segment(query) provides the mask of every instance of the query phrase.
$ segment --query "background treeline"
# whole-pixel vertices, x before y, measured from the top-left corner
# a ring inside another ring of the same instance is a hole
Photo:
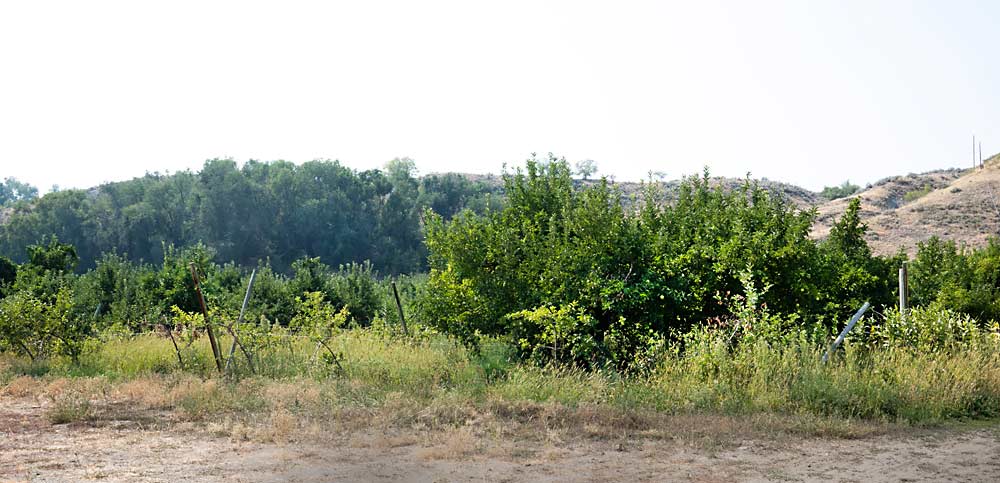
[[[228,158],[207,161],[199,172],[184,171],[167,175],[151,174],[128,181],[106,184],[90,190],[62,190],[38,198],[36,189],[10,178],[0,187],[0,204],[6,204],[0,216],[0,253],[20,262],[26,261],[26,248],[51,234],[76,247],[80,271],[93,268],[104,253],[117,253],[130,260],[161,264],[167,246],[186,247],[201,242],[213,249],[217,260],[252,266],[265,259],[277,272],[288,273],[294,260],[307,256],[318,257],[332,265],[368,260],[383,273],[409,273],[426,269],[426,252],[423,244],[420,218],[427,207],[447,219],[466,207],[481,212],[490,202],[491,187],[456,174],[417,177],[414,163],[408,159],[394,159],[381,170],[356,171],[330,161],[314,161],[298,165],[288,162],[248,162],[240,166]]]

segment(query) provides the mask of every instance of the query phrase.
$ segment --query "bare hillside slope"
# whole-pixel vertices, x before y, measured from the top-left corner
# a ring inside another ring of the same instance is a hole
[[[902,249],[912,255],[918,243],[936,236],[970,246],[983,246],[990,236],[1000,235],[1000,154],[986,160],[984,169],[946,170],[888,178],[863,191],[849,197],[828,202],[817,207],[819,214],[813,235],[821,239],[827,235],[831,226],[845,210],[850,199],[861,198],[862,218],[869,226],[869,242],[876,253],[890,254]]]

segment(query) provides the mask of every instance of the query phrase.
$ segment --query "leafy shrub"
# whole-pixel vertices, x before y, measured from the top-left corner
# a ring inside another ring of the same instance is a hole
[[[800,211],[788,202],[747,181],[742,188],[731,192],[710,185],[708,174],[684,180],[673,203],[664,205],[662,193],[650,185],[636,211],[626,210],[623,195],[606,181],[574,190],[567,162],[551,157],[545,160],[529,159],[525,168],[505,175],[506,207],[480,215],[465,212],[448,221],[428,213],[427,241],[431,271],[421,306],[424,319],[473,347],[480,335],[503,337],[519,348],[522,356],[552,358],[591,366],[608,363],[621,368],[636,367],[669,336],[701,321],[727,316],[731,309],[719,300],[753,291],[775,315],[790,316],[792,320],[837,321],[856,300],[871,298],[873,303],[892,303],[891,279],[884,274],[893,261],[873,257],[864,240],[856,202],[834,230],[830,241],[819,246],[809,236],[814,213]]]
[[[330,268],[326,264],[322,263],[319,257],[303,257],[292,262],[293,277],[288,281],[288,291],[294,297],[301,297],[303,294],[315,292],[320,293],[326,300],[332,300],[335,296],[330,285]]]
[[[909,191],[904,194],[904,201],[908,203],[916,200],[930,193],[933,189],[930,185],[925,183],[923,187]]]
[[[959,248],[955,242],[933,237],[927,241],[919,243],[916,255],[910,266],[912,304],[916,306],[934,304],[972,316],[981,322],[1000,320],[1000,239],[991,238],[985,247],[978,249]]]
[[[194,246],[178,249],[171,245],[164,245],[164,255],[163,262],[158,272],[144,272],[139,282],[141,290],[150,296],[155,303],[152,309],[158,312],[153,315],[168,314],[175,305],[185,312],[196,312],[201,310],[191,274],[191,268],[193,264],[200,277],[209,285],[216,266],[211,262],[215,252],[205,245],[199,243]],[[211,285],[202,289],[208,291]]]
[[[0,344],[4,350],[20,352],[34,360],[41,354],[42,333],[38,330],[39,321],[43,320],[45,308],[41,301],[33,297],[27,292],[22,291],[0,300]]]
[[[585,360],[597,357],[599,347],[597,342],[599,334],[594,334],[598,324],[595,319],[577,307],[575,303],[557,307],[544,306],[533,309],[516,312],[508,315],[511,331],[510,338],[517,343],[520,349],[531,358],[541,363],[550,360],[556,361],[571,360]]]
[[[75,247],[69,244],[59,243],[57,236],[45,237],[40,244],[33,245],[29,245],[26,249],[28,256],[28,263],[33,266],[45,271],[51,271],[57,273],[68,273],[73,271],[79,262],[79,258]]]
[[[33,360],[52,355],[60,355],[69,356],[75,363],[80,355],[85,341],[90,332],[89,324],[72,316],[72,291],[67,287],[63,287],[47,300],[43,300],[26,291],[20,291],[0,301],[0,348],[21,352]]]
[[[828,318],[835,318],[854,312],[866,301],[875,306],[891,306],[895,292],[896,270],[907,258],[902,252],[893,257],[886,258],[873,256],[865,238],[867,227],[860,219],[860,200],[856,198],[850,201],[844,214],[832,227],[828,239],[821,243],[820,248],[824,261],[814,269],[826,271],[821,276],[826,286],[817,295],[817,301],[824,305],[819,309]]]
[[[111,325],[118,325],[132,331],[137,332],[145,329],[140,323],[151,316],[155,317],[154,307],[160,302],[153,298],[153,294],[142,289],[142,280],[152,276],[154,269],[147,265],[130,263],[124,256],[113,254],[106,254],[99,259],[95,268],[78,277],[74,283],[74,308],[76,317],[93,320],[99,330]]]
[[[0,298],[4,297],[8,289],[16,282],[18,266],[8,258],[0,256]]]
[[[350,313],[350,319],[362,325],[369,325],[375,317],[379,315],[383,308],[383,302],[378,284],[378,274],[374,269],[369,261],[362,263],[352,263],[340,266],[330,279],[330,290],[334,295],[334,299]]]
[[[286,278],[272,269],[269,264],[263,264],[258,265],[253,289],[245,320],[253,322],[261,322],[265,320],[281,325],[288,325],[296,313],[295,296],[291,294]],[[239,291],[232,294],[228,303],[235,307],[237,303],[241,305],[250,276],[245,276],[241,281]]]
[[[859,191],[861,188],[857,185],[852,184],[848,181],[844,181],[840,186],[825,186],[819,195],[828,200],[832,200],[847,197]]]
[[[448,222],[428,212],[427,240],[432,268],[422,312],[427,321],[473,345],[480,334],[510,337],[512,319],[508,314],[550,305],[559,306],[578,301],[577,309],[598,321],[591,331],[596,334],[614,334],[620,309],[603,312],[622,295],[605,286],[605,280],[626,280],[639,275],[630,273],[639,255],[637,226],[634,220],[625,216],[620,194],[604,182],[580,192],[574,191],[569,168],[565,161],[552,159],[545,162],[529,161],[526,172],[505,176],[508,203],[505,209],[478,216],[465,212]],[[536,341],[528,324],[524,337]]]
[[[342,353],[333,350],[328,343],[330,339],[337,335],[349,316],[349,312],[346,307],[337,311],[331,304],[324,300],[323,295],[318,292],[306,292],[303,297],[296,299],[299,308],[298,313],[289,326],[300,335],[304,335],[312,342],[316,344],[316,356],[328,365],[336,365],[338,369],[343,370],[340,361],[344,358]]]

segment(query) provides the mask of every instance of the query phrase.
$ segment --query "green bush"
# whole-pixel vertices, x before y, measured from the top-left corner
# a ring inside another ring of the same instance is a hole
[[[115,254],[106,254],[98,260],[95,268],[76,278],[74,285],[74,309],[76,317],[94,321],[95,329],[102,330],[112,325],[123,327],[134,332],[139,332],[148,328],[142,326],[142,322],[155,315],[159,302],[150,291],[143,290],[142,283],[143,279],[152,277],[155,272],[151,266],[131,263],[123,256]]]
[[[72,292],[68,287],[64,287],[46,300],[39,299],[27,291],[20,291],[0,301],[0,349],[22,352],[34,361],[52,355],[69,356],[75,363],[79,358],[84,344],[91,331],[91,326],[85,321],[72,317]]]
[[[353,263],[339,266],[337,271],[331,275],[330,288],[334,296],[336,303],[346,308],[350,315],[349,319],[361,325],[370,325],[373,320],[382,313],[384,304],[381,290],[378,284],[378,274],[374,269],[369,261],[362,263]]]
[[[837,320],[856,310],[866,301],[877,307],[892,305],[896,289],[896,270],[907,258],[902,252],[888,258],[873,256],[865,238],[867,227],[860,219],[860,200],[856,198],[850,201],[844,215],[832,226],[829,237],[819,246],[824,261],[813,268],[822,272],[823,287],[815,299],[823,305],[817,309],[831,319]]]
[[[0,256],[0,298],[4,297],[11,286],[15,283],[17,276],[17,272],[18,266],[8,258]]]
[[[797,209],[789,202],[749,182],[733,192],[711,186],[709,175],[684,179],[672,204],[662,203],[663,193],[649,185],[642,199],[629,204],[607,180],[575,190],[566,161],[552,157],[544,160],[530,159],[525,168],[505,175],[506,207],[480,215],[465,212],[448,221],[428,212],[427,240],[431,270],[421,312],[426,320],[473,347],[481,335],[504,337],[527,357],[548,357],[589,366],[608,364],[624,369],[639,366],[665,339],[698,323],[728,316],[733,309],[723,301],[753,291],[771,313],[801,321],[837,322],[864,300],[883,305],[892,302],[891,260],[873,257],[866,243],[856,201],[833,230],[830,240],[819,245],[808,237],[815,214]]]
[[[194,286],[190,267],[193,266],[207,286],[202,289],[209,292],[212,277],[217,267],[212,261],[215,252],[201,243],[189,247],[178,249],[171,245],[164,245],[164,258],[158,272],[145,272],[139,282],[142,291],[152,298],[155,304],[152,308],[154,317],[170,313],[171,307],[178,307],[186,312],[200,312],[201,308]]]
[[[828,200],[832,200],[847,197],[859,191],[861,188],[857,185],[852,184],[848,181],[844,181],[840,186],[825,186],[819,195]]]
[[[1000,321],[1000,239],[991,238],[985,247],[977,249],[959,248],[955,242],[933,237],[927,241],[919,243],[915,259],[910,263],[911,291],[912,306],[935,304],[973,317],[981,322],[990,321]]]

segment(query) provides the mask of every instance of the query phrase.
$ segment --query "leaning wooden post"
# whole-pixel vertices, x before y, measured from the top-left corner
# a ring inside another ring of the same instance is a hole
[[[244,300],[243,301],[237,322],[237,328],[244,320],[244,314],[251,296],[252,289],[255,279],[256,269],[253,269],[250,278]],[[235,329],[233,331],[233,340],[225,366],[226,372],[229,370],[238,342],[238,341]],[[255,372],[253,366],[249,353],[245,353],[252,372]]]
[[[395,281],[392,281],[391,284],[397,308],[401,323],[402,329],[405,335],[409,335],[407,326],[403,310],[397,288]]]
[[[223,372],[223,365],[221,356],[221,352],[216,339],[213,328],[209,321],[206,304],[200,287],[200,283],[194,263],[192,261],[189,266],[192,277],[205,322],[211,346],[217,367],[218,372]]]
[[[848,324],[835,341],[831,347],[824,355],[822,359],[823,364],[827,362],[829,358],[844,341],[848,333],[855,325],[861,317],[867,310],[870,306],[869,302],[865,302],[861,308],[857,311]]]
[[[898,283],[899,287],[899,310],[901,315],[905,315],[908,309],[908,281],[907,264],[904,262],[899,270],[899,279]]]

